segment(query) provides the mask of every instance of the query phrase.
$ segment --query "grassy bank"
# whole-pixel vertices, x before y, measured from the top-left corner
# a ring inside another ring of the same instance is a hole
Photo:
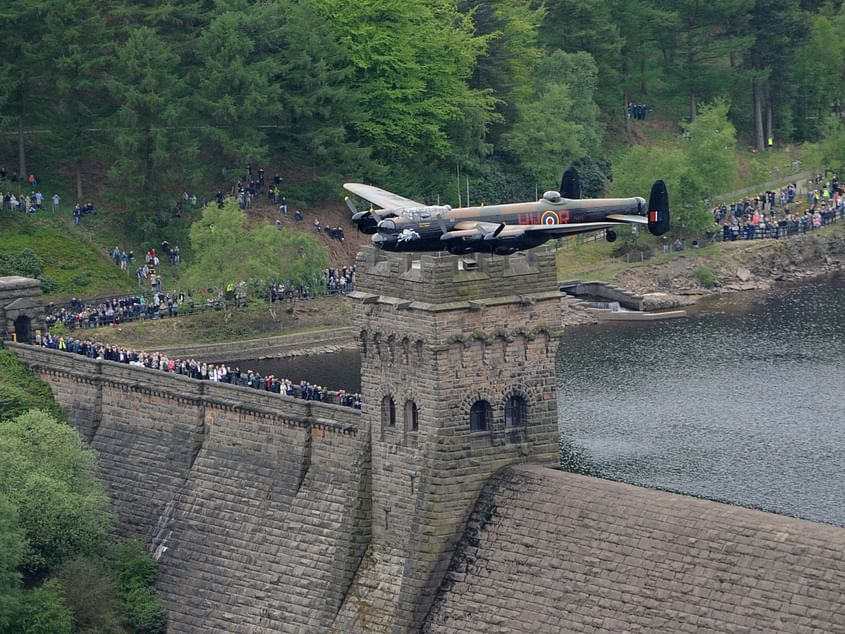
[[[0,232],[0,252],[15,256],[26,250],[34,252],[40,261],[42,276],[53,282],[45,287],[47,301],[55,301],[73,297],[94,297],[119,294],[133,290],[136,285],[128,272],[121,271],[108,257],[104,248],[93,241],[82,232],[74,229],[66,218],[53,218],[46,215],[51,212],[41,212],[40,216],[33,216],[3,209],[0,213],[2,228]]]
[[[293,303],[279,302],[272,304],[259,300],[254,300],[245,308],[222,308],[218,310],[197,311],[192,314],[182,313],[179,317],[154,320],[142,320],[124,323],[117,326],[73,331],[73,335],[140,350],[192,343],[211,343],[252,339],[303,332],[336,326],[349,326],[351,318],[351,308],[344,297],[335,296],[299,301]],[[68,332],[61,329],[53,332]]]

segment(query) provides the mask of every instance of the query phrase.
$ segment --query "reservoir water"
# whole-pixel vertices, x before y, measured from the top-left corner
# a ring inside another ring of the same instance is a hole
[[[696,307],[688,319],[654,323],[602,325],[569,329],[562,340],[558,360],[558,398],[563,460],[566,466],[601,477],[689,494],[845,526],[845,277],[836,276],[773,289],[763,294],[738,294]]]

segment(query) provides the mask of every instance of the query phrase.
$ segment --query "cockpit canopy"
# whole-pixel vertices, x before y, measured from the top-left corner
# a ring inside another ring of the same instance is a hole
[[[435,206],[409,207],[396,210],[396,213],[404,219],[414,222],[426,221],[439,216],[451,210],[451,206],[447,205]]]

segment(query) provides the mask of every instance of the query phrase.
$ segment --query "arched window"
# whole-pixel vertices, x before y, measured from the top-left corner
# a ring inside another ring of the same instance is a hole
[[[382,416],[382,426],[395,427],[396,421],[395,403],[392,396],[388,395],[383,398],[382,403],[382,408],[381,412]]]
[[[524,398],[518,395],[511,395],[505,403],[505,422],[507,427],[524,427],[527,421],[527,403]]]
[[[415,432],[419,431],[418,409],[414,401],[408,400],[405,405],[404,413],[405,421],[405,429],[408,431]]]
[[[489,429],[492,422],[492,408],[488,401],[484,400],[477,400],[472,406],[470,410],[470,431],[483,431]]]

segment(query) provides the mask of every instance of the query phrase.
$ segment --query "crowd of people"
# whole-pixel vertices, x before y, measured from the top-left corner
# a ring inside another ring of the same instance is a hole
[[[86,340],[48,334],[43,336],[37,334],[35,344],[47,348],[81,355],[89,358],[111,361],[180,375],[195,379],[248,387],[295,398],[336,404],[361,409],[361,394],[348,392],[344,390],[333,391],[304,380],[297,382],[270,374],[265,376],[251,370],[243,371],[238,367],[228,366],[224,363],[212,364],[190,359],[171,358],[160,352],[140,352],[117,346]]]
[[[798,183],[792,183],[776,191],[771,190],[728,204],[721,204],[713,209],[714,222],[722,228],[714,234],[714,238],[728,241],[773,238],[777,239],[803,233],[834,222],[839,218],[845,217],[845,191],[835,177],[825,183],[820,175],[807,184],[807,207],[802,211],[797,211]]]
[[[142,319],[161,319],[187,313],[193,313],[195,309],[216,309],[221,307],[221,302],[231,300],[236,307],[245,306],[249,292],[245,285],[229,284],[226,289],[202,289],[196,302],[193,292],[163,292],[160,288],[160,278],[152,271],[151,276],[155,281],[150,295],[140,294],[102,299],[89,303],[74,297],[67,304],[59,306],[49,305],[45,320],[47,328],[60,324],[69,329],[104,327]],[[325,292],[330,295],[345,294],[354,290],[356,267],[352,265],[338,268],[330,268],[325,271]],[[289,283],[270,284],[268,298],[272,302],[310,299],[313,295],[308,286]],[[155,249],[151,249],[145,257],[151,258],[151,264],[158,260]],[[145,263],[141,268],[155,271]],[[116,247],[120,258],[125,254]]]
[[[155,293],[149,298],[143,295],[138,295],[113,298],[87,303],[75,297],[65,306],[48,305],[48,312],[45,318],[45,324],[48,331],[58,323],[71,330],[82,328],[95,328],[114,325],[140,319],[157,319],[164,316],[176,317],[184,305],[193,309],[193,301],[191,296],[180,293],[160,293]]]
[[[637,104],[629,101],[627,108],[627,117],[639,120],[645,120],[648,113],[650,109],[647,105],[643,104]]]

